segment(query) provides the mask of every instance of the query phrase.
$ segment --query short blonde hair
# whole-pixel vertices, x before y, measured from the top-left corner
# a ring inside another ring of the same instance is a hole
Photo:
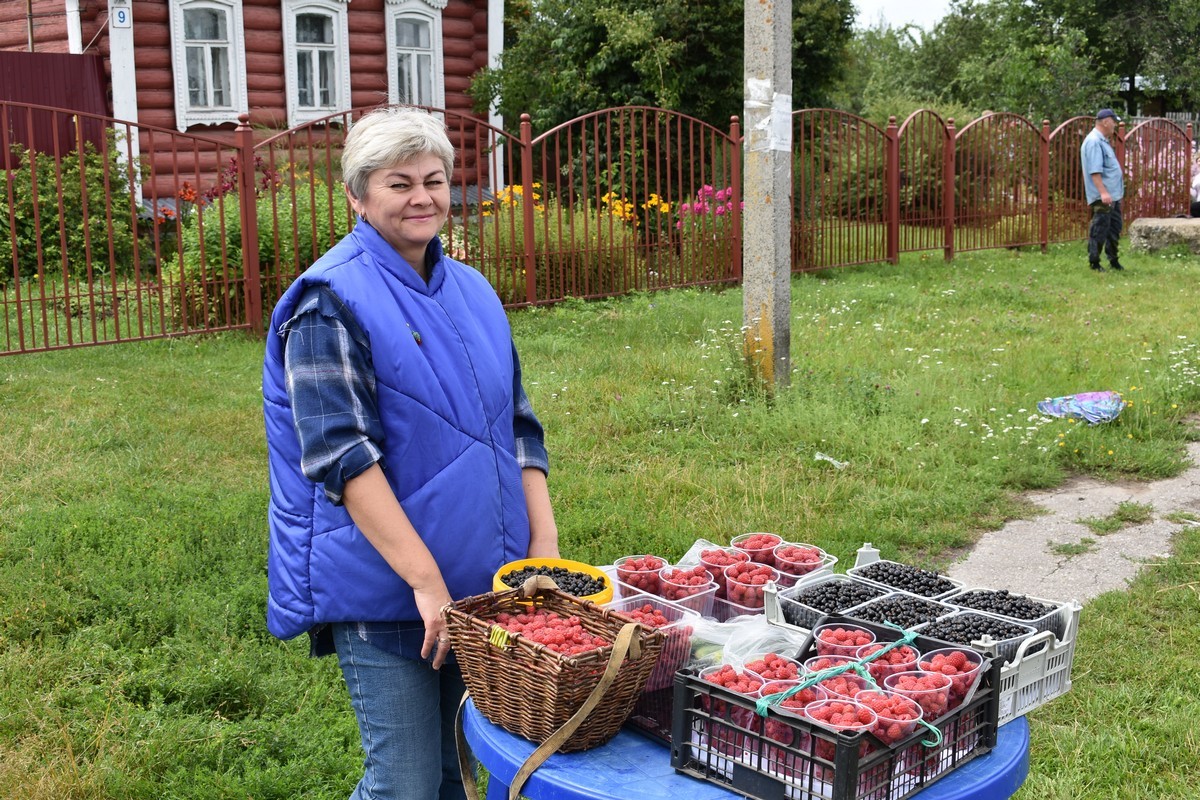
[[[425,155],[434,155],[443,161],[447,181],[451,179],[454,157],[454,149],[448,138],[444,122],[426,111],[410,107],[387,107],[373,110],[363,116],[353,124],[345,140],[342,157],[343,182],[354,199],[365,196],[369,175],[378,169],[406,163]]]

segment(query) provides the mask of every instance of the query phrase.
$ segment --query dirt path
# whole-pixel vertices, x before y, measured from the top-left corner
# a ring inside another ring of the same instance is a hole
[[[1033,519],[1009,522],[1001,530],[986,533],[968,556],[948,569],[951,577],[965,581],[968,586],[1003,589],[1051,600],[1077,600],[1082,603],[1104,592],[1124,588],[1148,559],[1169,555],[1171,536],[1190,522],[1164,518],[1180,511],[1200,518],[1200,466],[1193,466],[1175,478],[1145,483],[1127,481],[1110,484],[1081,476],[1052,491],[1031,493],[1026,497],[1049,512]],[[1152,520],[1105,535],[1098,535],[1077,520],[1109,517],[1123,501],[1152,506]],[[1079,544],[1085,539],[1093,539],[1086,552],[1065,556],[1055,546]],[[1187,446],[1194,465],[1200,465],[1200,441]]]

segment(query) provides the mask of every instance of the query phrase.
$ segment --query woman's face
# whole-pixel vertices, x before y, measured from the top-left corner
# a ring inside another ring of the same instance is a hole
[[[448,217],[450,200],[449,183],[442,160],[434,155],[428,154],[398,165],[377,169],[368,176],[366,193],[360,198],[349,197],[353,209],[376,229],[415,270],[424,275],[424,256],[427,245],[440,231]]]

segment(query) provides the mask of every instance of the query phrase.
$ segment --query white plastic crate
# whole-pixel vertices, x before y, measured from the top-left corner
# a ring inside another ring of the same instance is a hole
[[[1024,641],[1017,649],[1011,662],[1001,669],[1001,691],[999,699],[999,724],[1002,725],[1069,691],[1072,683],[1070,676],[1082,606],[1075,602],[1062,606],[1068,620],[1063,636],[1057,638],[1052,631],[1041,631]]]

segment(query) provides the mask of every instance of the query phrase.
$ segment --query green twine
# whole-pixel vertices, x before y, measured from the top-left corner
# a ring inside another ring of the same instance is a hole
[[[878,691],[880,687],[867,670],[865,665],[895,648],[913,642],[918,634],[889,622],[883,624],[898,631],[901,635],[898,640],[884,644],[881,649],[862,659],[854,660],[842,665],[827,668],[814,673],[803,681],[781,692],[763,696],[755,702],[755,710],[758,715],[765,717],[769,708],[777,705],[807,688],[848,671],[853,670]],[[933,734],[933,740],[923,739],[920,744],[932,748],[941,744],[943,738],[941,730],[922,719],[918,722]]]

